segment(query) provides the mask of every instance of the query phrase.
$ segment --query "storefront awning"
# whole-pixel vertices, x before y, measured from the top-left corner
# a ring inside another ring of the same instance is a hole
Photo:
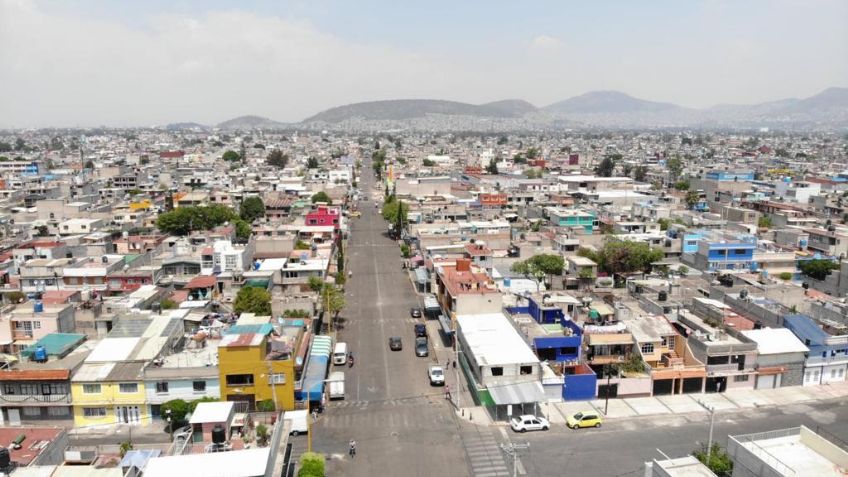
[[[540,382],[535,381],[508,385],[494,385],[487,388],[492,399],[496,405],[503,405],[533,403],[543,402],[547,400],[542,386]]]

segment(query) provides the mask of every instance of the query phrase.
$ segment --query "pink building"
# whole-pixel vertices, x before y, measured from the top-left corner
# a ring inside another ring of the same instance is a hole
[[[340,228],[340,218],[341,216],[339,207],[322,206],[318,206],[317,209],[306,214],[306,225],[313,226],[333,226],[336,231]]]
[[[198,404],[189,422],[193,429],[193,442],[205,442],[209,443],[213,442],[212,435],[213,428],[220,426],[225,432],[226,440],[229,440],[232,422],[235,414],[235,403],[230,401],[225,401],[221,402],[202,402]]]

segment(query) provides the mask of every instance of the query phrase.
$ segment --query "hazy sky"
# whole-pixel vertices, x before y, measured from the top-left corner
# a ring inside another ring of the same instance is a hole
[[[0,127],[125,125],[150,125],[181,121],[214,123],[244,114],[257,114],[283,121],[298,121],[325,108],[358,101],[404,98],[440,98],[477,103],[519,97],[541,106],[592,90],[615,89],[642,98],[699,107],[722,103],[752,103],[783,98],[809,96],[831,86],[848,86],[848,0],[581,1],[577,2],[459,1],[270,1],[244,2],[151,0],[139,1],[46,1],[0,0]]]

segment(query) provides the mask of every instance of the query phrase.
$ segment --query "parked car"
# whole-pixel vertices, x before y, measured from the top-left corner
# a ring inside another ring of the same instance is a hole
[[[590,427],[601,427],[602,423],[602,420],[596,411],[582,411],[570,416],[568,416],[566,420],[567,426],[572,429],[576,429]]]
[[[412,318],[419,318],[423,315],[421,315],[421,311],[420,309],[416,307],[417,308],[411,308],[410,310],[410,314]]]
[[[415,352],[416,356],[421,357],[426,357],[429,355],[428,342],[427,337],[417,337],[415,341]]]
[[[444,370],[441,366],[435,365],[431,365],[428,369],[428,374],[431,385],[445,385],[445,377]]]
[[[415,336],[418,337],[427,337],[427,332],[426,327],[423,323],[419,323],[414,325]]]
[[[398,351],[402,350],[402,341],[401,337],[395,337],[390,337],[389,340],[389,346],[392,351]]]
[[[521,432],[543,430],[548,430],[550,427],[549,421],[542,417],[538,417],[533,415],[522,415],[511,419],[510,425],[514,432]]]

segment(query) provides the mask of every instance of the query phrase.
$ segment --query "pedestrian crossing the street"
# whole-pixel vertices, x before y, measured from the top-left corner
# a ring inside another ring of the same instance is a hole
[[[462,431],[461,436],[473,477],[508,477],[510,473],[503,456],[503,453],[497,440],[496,440],[489,429],[470,428]]]

